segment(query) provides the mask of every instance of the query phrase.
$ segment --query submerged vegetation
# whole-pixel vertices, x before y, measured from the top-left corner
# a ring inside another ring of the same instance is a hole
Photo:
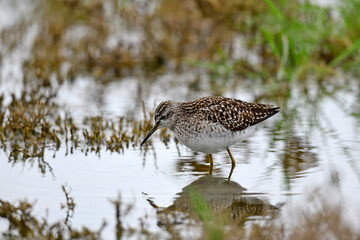
[[[99,153],[100,149],[105,147],[108,151],[121,153],[130,147],[138,146],[140,138],[144,137],[151,127],[152,121],[152,115],[146,114],[144,109],[145,116],[142,121],[121,118],[117,120],[107,119],[100,117],[93,117],[85,118],[81,124],[75,124],[70,113],[61,114],[59,107],[51,101],[51,97],[46,97],[35,92],[23,92],[19,99],[14,94],[10,103],[5,105],[3,102],[4,97],[0,96],[0,146],[8,155],[9,160],[12,164],[29,162],[33,165],[35,161],[43,174],[48,170],[52,173],[52,168],[44,158],[44,153],[46,148],[52,148],[57,150],[64,144],[71,153],[75,150],[78,149],[86,153],[91,152]],[[166,131],[161,134],[166,137]]]
[[[329,131],[335,139],[337,133],[330,127],[325,130],[319,119],[325,118],[317,105],[324,97],[336,98],[336,93],[340,90],[350,93],[358,99],[353,105],[344,107],[345,113],[360,119],[360,85],[358,80],[360,60],[360,3],[355,0],[341,0],[334,6],[320,6],[309,1],[193,0],[154,0],[146,1],[118,0],[37,0],[32,2],[27,14],[21,15],[16,22],[0,29],[0,71],[8,65],[8,60],[22,54],[19,61],[20,81],[15,92],[4,92],[0,97],[0,146],[11,165],[28,164],[38,167],[43,175],[54,172],[45,155],[45,151],[66,148],[66,155],[76,151],[99,154],[101,150],[122,153],[130,148],[138,148],[140,141],[152,126],[152,115],[142,102],[141,117],[118,116],[111,118],[96,116],[78,117],[55,100],[63,83],[74,83],[79,77],[89,77],[102,86],[133,76],[151,83],[167,73],[178,74],[191,71],[194,75],[186,84],[194,91],[208,89],[213,94],[220,94],[240,84],[251,92],[255,100],[276,102],[283,109],[281,118],[270,130],[274,136],[268,148],[281,144],[283,150],[279,157],[286,189],[290,182],[304,171],[318,165],[319,159],[308,136],[300,136],[295,127],[303,119],[309,119],[308,133],[316,126],[323,132]],[[109,201],[113,206],[115,214],[115,235],[117,239],[133,236],[157,239],[159,237],[177,239],[185,238],[177,225],[187,222],[185,228],[195,227],[199,232],[198,239],[320,239],[324,237],[358,239],[360,235],[345,223],[340,206],[330,206],[322,196],[312,198],[318,208],[316,212],[300,211],[300,225],[290,227],[278,217],[281,207],[272,205],[260,198],[246,196],[242,187],[236,183],[205,177],[195,181],[183,189],[170,207],[159,207],[151,199],[147,200],[156,211],[157,224],[167,235],[163,236],[147,228],[147,215],[140,219],[140,225],[134,228],[124,224],[124,219],[135,208],[133,204],[124,203],[120,196]],[[66,218],[50,223],[46,217],[38,217],[34,212],[35,203],[24,200],[12,202],[0,199],[0,219],[8,224],[8,230],[0,234],[4,238],[65,239],[69,238],[100,239],[104,228],[108,227],[105,222],[96,231],[84,226],[81,230],[71,228],[71,219],[76,211],[76,200],[70,194],[70,186],[61,186],[67,201],[60,207],[66,211]],[[222,185],[231,188],[231,199],[226,199],[210,192],[211,200],[207,199],[208,190],[203,183]],[[11,75],[1,74],[0,84],[17,80]],[[166,146],[171,136],[163,129],[159,137]],[[198,172],[208,172],[194,160],[190,165]],[[296,111],[298,105],[307,108],[306,114]],[[290,102],[291,98],[300,96],[301,100]],[[181,170],[183,162],[179,162],[176,170]],[[148,148],[140,150],[145,157]],[[253,90],[260,85],[261,91]]]
[[[101,239],[101,233],[106,226],[106,222],[104,222],[97,231],[90,230],[89,228],[85,227],[79,230],[73,229],[69,220],[73,215],[75,206],[74,201],[67,189],[66,186],[62,186],[62,188],[66,198],[66,203],[61,207],[67,209],[66,214],[66,218],[57,222],[50,223],[46,216],[39,218],[34,215],[33,211],[35,203],[32,203],[25,200],[19,201],[15,203],[11,203],[6,201],[0,200],[0,218],[7,219],[9,227],[7,231],[3,233],[1,237],[5,239],[50,239],[48,240],[57,239],[74,239],[78,238],[91,239]]]

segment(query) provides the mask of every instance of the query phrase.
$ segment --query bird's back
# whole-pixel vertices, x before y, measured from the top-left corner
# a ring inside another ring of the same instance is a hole
[[[212,153],[221,151],[234,144],[242,140],[250,134],[254,129],[250,127],[261,122],[277,113],[280,109],[270,105],[253,103],[248,103],[240,100],[215,96],[198,98],[192,101],[180,103],[181,112],[178,123],[173,130],[179,141],[193,150],[208,153]]]
[[[250,103],[236,99],[221,97],[220,95],[200,98],[192,101],[182,103],[181,105],[185,115],[192,116],[196,119],[210,123],[217,123],[232,131],[240,131],[263,121],[279,112],[279,108],[271,105],[255,103]]]

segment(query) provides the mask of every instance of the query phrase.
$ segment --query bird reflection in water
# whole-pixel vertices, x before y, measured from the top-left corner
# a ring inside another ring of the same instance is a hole
[[[169,224],[180,224],[184,222],[187,217],[196,218],[197,215],[192,204],[191,198],[193,193],[200,194],[205,202],[209,207],[214,215],[222,215],[226,216],[224,223],[227,224],[236,222],[241,224],[251,219],[256,216],[266,216],[277,211],[277,207],[270,205],[266,200],[253,196],[256,194],[245,192],[247,190],[236,182],[224,178],[207,175],[198,179],[182,189],[182,192],[178,193],[172,205],[165,208],[157,206],[150,198],[148,201],[157,211],[158,225],[161,226]],[[171,218],[167,217],[171,214]]]

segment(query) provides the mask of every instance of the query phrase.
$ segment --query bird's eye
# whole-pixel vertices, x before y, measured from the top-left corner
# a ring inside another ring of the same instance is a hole
[[[166,117],[164,114],[160,119],[160,120],[164,120]]]

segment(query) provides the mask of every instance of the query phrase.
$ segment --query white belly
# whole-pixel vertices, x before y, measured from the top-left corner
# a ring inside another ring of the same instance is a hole
[[[181,132],[175,130],[173,131],[176,138],[183,144],[189,148],[195,151],[202,152],[210,154],[226,150],[230,146],[235,144],[243,140],[253,133],[256,127],[250,127],[243,131],[233,132],[217,124],[211,126],[197,131],[191,128]]]

